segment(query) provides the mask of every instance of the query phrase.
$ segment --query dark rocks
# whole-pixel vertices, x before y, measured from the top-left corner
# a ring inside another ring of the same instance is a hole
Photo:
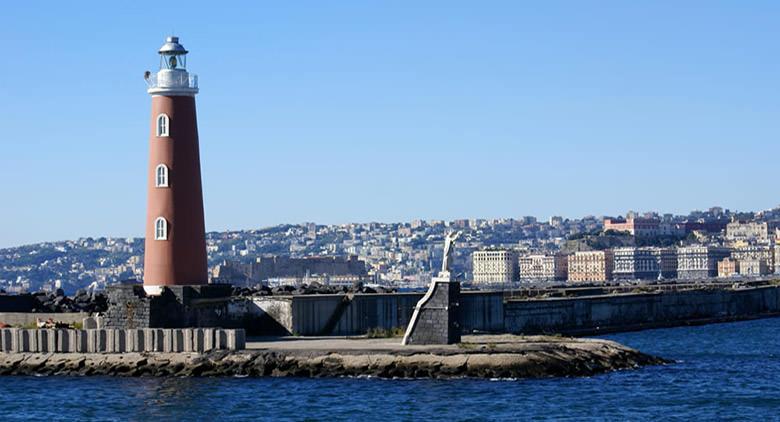
[[[91,313],[105,311],[107,308],[106,296],[101,292],[93,292],[91,295],[82,289],[78,290],[72,298],[65,295],[61,288],[54,292],[37,292],[30,294],[25,294],[14,296],[10,296],[7,298],[18,298],[17,303],[26,303],[26,309],[0,309],[0,312],[23,312],[46,313],[83,312]],[[32,298],[32,300],[23,300],[27,298]]]
[[[651,356],[609,341],[564,339],[539,343],[528,343],[524,346],[478,345],[453,349],[362,351],[271,350],[217,351],[206,354],[180,353],[68,354],[40,354],[18,353],[0,354],[0,375],[101,375],[124,376],[178,376],[323,377],[368,376],[384,378],[532,378],[562,376],[590,376],[614,370],[638,368],[642,366],[670,363],[663,359]]]
[[[243,297],[252,296],[278,296],[301,295],[334,294],[361,293],[365,294],[388,293],[393,293],[398,290],[392,288],[377,286],[372,287],[366,286],[361,282],[354,283],[352,286],[338,285],[326,285],[315,281],[309,284],[303,284],[297,287],[287,285],[270,288],[268,286],[246,287],[233,287],[233,296],[239,296]]]

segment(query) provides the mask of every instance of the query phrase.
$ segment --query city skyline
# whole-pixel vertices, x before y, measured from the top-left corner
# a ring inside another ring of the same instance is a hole
[[[575,255],[592,249],[614,251],[615,280],[638,278],[655,280],[660,274],[665,279],[701,277],[703,268],[694,267],[706,262],[709,274],[722,274],[765,275],[776,270],[780,273],[780,260],[769,254],[778,238],[780,223],[780,207],[756,213],[737,213],[717,207],[704,211],[694,211],[687,215],[616,219],[587,216],[580,219],[554,219],[539,221],[534,218],[415,221],[404,223],[369,223],[342,225],[293,224],[253,230],[206,233],[210,279],[228,280],[236,286],[263,281],[261,274],[269,275],[270,267],[249,269],[253,262],[281,260],[288,263],[301,259],[316,259],[308,262],[360,262],[366,265],[367,274],[338,270],[325,276],[362,277],[386,285],[415,287],[425,283],[437,267],[443,251],[442,238],[454,229],[462,233],[452,263],[456,273],[476,283],[508,282],[517,279],[526,282],[568,278],[574,282],[610,277],[608,272],[591,273],[592,265],[601,266],[599,254],[579,254],[585,260],[568,272],[566,262]],[[0,250],[0,291],[15,292],[49,290],[59,287],[71,292],[88,286],[100,289],[114,282],[130,279],[143,279],[145,272],[145,239],[96,237],[42,243]],[[294,267],[283,264],[277,276],[287,280],[294,273],[298,284],[305,272],[302,266],[292,273],[284,273]],[[696,260],[701,251],[714,254],[712,260]],[[716,262],[726,250],[730,251],[730,260]],[[324,268],[310,270],[321,279]],[[780,254],[780,246],[774,246],[774,254]],[[512,265],[495,267],[501,261]]]
[[[52,4],[34,9],[19,3],[7,6],[0,20],[0,43],[7,64],[0,69],[0,176],[5,207],[0,208],[0,247],[90,236],[137,237],[142,233],[149,106],[141,73],[155,67],[157,58],[147,49],[173,31],[196,53],[188,66],[202,78],[199,103],[207,231],[248,229],[314,220],[320,224],[533,216],[620,215],[630,208],[680,214],[712,203],[735,210],[767,210],[778,203],[767,194],[772,192],[774,158],[780,149],[775,141],[778,61],[772,43],[779,6],[749,9],[713,3],[595,6],[591,3],[534,5],[494,4],[491,8],[452,3],[209,8],[160,5],[159,13],[150,14],[148,7]],[[167,7],[177,7],[178,17],[173,23]]]

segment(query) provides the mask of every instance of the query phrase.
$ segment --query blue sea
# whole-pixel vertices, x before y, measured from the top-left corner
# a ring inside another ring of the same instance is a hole
[[[605,336],[643,351],[676,360],[675,364],[622,371],[586,378],[519,380],[467,380],[295,379],[205,378],[200,379],[77,377],[0,377],[0,421],[29,420],[297,420],[404,420],[659,420],[780,420],[780,318],[735,323],[653,330]]]

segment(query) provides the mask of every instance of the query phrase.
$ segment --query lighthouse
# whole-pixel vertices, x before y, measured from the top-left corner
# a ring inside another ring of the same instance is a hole
[[[149,142],[148,184],[143,286],[148,295],[160,295],[164,286],[194,286],[208,284],[204,216],[195,97],[198,92],[197,76],[187,71],[187,51],[179,41],[178,37],[170,36],[159,50],[160,61],[159,70],[155,73],[147,71],[145,77],[151,97],[151,120]]]

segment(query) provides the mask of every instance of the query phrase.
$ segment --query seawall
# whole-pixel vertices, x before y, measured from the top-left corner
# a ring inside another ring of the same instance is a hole
[[[475,333],[559,334],[584,335],[670,326],[739,320],[780,315],[780,286],[771,284],[759,286],[714,286],[702,284],[671,291],[660,285],[655,292],[627,292],[623,289],[615,289],[614,293],[604,294],[605,289],[597,288],[576,297],[545,297],[537,296],[520,299],[505,298],[504,292],[463,292],[460,303],[459,323],[464,334]],[[270,334],[315,336],[320,335],[361,335],[373,330],[391,330],[407,326],[416,303],[422,297],[422,293],[397,293],[393,294],[319,295],[276,297],[253,297],[246,304],[254,313],[262,317],[264,327],[270,328]]]
[[[652,328],[742,320],[780,315],[780,286],[769,285],[743,288],[706,288],[669,292],[636,293],[569,298],[555,298],[528,300],[510,300],[505,303],[504,314],[505,329],[509,332],[530,334],[543,333],[558,333],[572,335],[590,335],[609,332],[627,331]]]
[[[344,336],[365,334],[373,329],[389,330],[407,327],[416,303],[423,297],[423,293],[394,293],[390,294],[319,295],[277,297],[259,297],[251,298],[256,311],[264,315],[266,324],[275,330],[266,334],[315,336],[322,335],[331,335]],[[488,332],[499,333],[504,331],[504,292],[464,292],[461,296],[459,318],[459,323],[464,333],[479,332]]]

